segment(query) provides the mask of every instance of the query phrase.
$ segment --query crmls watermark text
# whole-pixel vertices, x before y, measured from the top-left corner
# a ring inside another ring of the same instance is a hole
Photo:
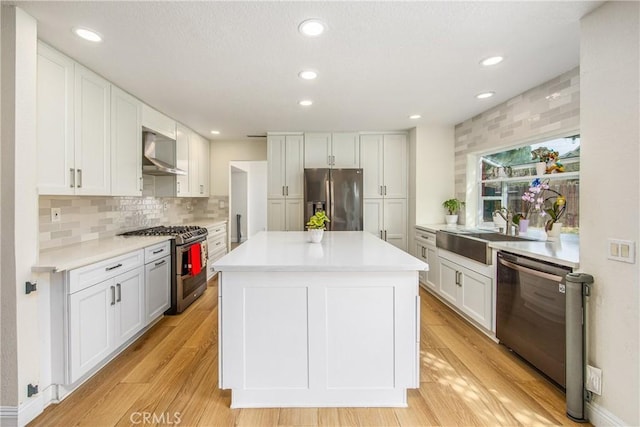
[[[133,412],[130,416],[130,422],[135,425],[142,424],[160,424],[177,425],[181,423],[181,413],[179,412],[170,413],[168,412],[161,413],[149,412]]]

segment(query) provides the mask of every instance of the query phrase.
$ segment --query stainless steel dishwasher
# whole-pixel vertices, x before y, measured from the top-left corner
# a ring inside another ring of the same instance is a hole
[[[538,261],[533,259],[504,252],[498,252],[497,281],[496,335],[500,342],[529,362],[562,387],[566,387],[565,372],[565,275],[571,272],[570,268]]]

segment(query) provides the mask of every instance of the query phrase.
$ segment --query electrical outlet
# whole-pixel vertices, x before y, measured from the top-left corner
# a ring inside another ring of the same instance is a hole
[[[598,368],[594,367],[590,365],[587,365],[586,382],[586,389],[598,395],[601,395],[602,379],[602,370]]]
[[[51,208],[51,222],[60,222],[61,220],[61,208]]]

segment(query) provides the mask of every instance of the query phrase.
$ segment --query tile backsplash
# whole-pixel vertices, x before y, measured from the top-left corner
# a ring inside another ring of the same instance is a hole
[[[144,197],[109,197],[39,196],[39,240],[40,250],[56,248],[84,241],[114,236],[126,231],[159,225],[180,225],[203,219],[224,220],[228,219],[228,196],[212,196],[208,198],[166,198]],[[61,217],[59,222],[51,222],[51,208],[61,208]]]

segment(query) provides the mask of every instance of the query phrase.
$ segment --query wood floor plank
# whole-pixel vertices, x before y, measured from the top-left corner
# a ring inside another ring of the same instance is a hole
[[[231,398],[231,394],[230,390],[221,390],[214,384],[211,391],[211,397],[204,410],[198,422],[198,426],[206,427],[217,426],[235,426],[237,419],[241,409],[230,409]]]
[[[352,408],[319,408],[318,415],[318,422],[319,426],[323,426],[330,427],[335,426],[350,427],[354,427],[358,426],[358,422],[357,417]]]
[[[239,414],[236,425],[242,427],[255,427],[260,426],[269,427],[278,425],[279,413],[280,409],[274,408],[266,408],[262,409],[242,409]]]
[[[408,391],[407,395],[408,407],[406,408],[394,408],[394,411],[399,423],[403,427],[415,427],[438,426],[441,424],[437,417],[427,404],[425,400],[418,390],[413,389]]]
[[[399,426],[398,420],[396,416],[393,408],[354,408],[353,411],[357,418],[359,426],[375,427],[384,427]]]
[[[128,418],[129,416],[125,414],[128,405],[128,398],[136,399],[148,390],[145,384],[128,384],[120,383],[113,388],[108,394],[103,397],[102,404],[94,405],[93,408],[86,412],[82,418],[74,425],[91,427],[102,426],[111,426],[117,424],[120,419],[124,416]],[[125,395],[127,399],[122,399]]]
[[[430,383],[421,383],[419,391],[426,403],[433,413],[437,414],[438,420],[442,426],[482,426],[483,424],[475,415],[471,409],[467,406],[463,400],[458,398],[451,385],[443,382],[432,382]]]
[[[281,426],[318,426],[318,408],[281,408],[280,411],[278,424]]]

